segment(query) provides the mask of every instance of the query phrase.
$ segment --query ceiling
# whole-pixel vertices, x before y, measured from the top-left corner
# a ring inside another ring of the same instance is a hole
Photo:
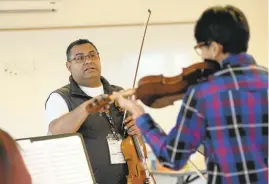
[[[267,0],[247,0],[247,4],[245,0],[187,0],[130,0],[51,0],[0,0],[0,30],[26,29],[41,28],[86,26],[115,25],[143,23],[146,22],[149,8],[151,9],[152,13],[150,22],[153,23],[194,22],[199,16],[203,10],[212,5],[223,5],[231,3],[244,11],[251,21],[255,23],[261,19],[267,18],[268,7],[267,4]],[[29,11],[29,9],[40,9],[56,9],[56,11],[40,11],[42,12]],[[19,10],[28,9],[26,12],[17,12],[18,8]],[[255,8],[257,12],[253,12]]]

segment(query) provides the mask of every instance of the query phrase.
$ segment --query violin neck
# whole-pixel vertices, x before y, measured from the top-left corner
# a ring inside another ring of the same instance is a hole
[[[136,151],[139,158],[139,159],[143,160],[144,156],[143,151],[141,148],[139,141],[139,139],[137,135],[133,135],[132,138]]]
[[[137,135],[133,135],[132,138],[134,145],[135,148],[138,156],[140,160],[143,160],[144,156],[143,151],[141,148],[138,136]],[[122,125],[124,125],[124,121],[127,116],[130,115],[128,111],[126,109],[124,112]],[[126,130],[125,133],[123,134],[126,134]]]
[[[156,183],[154,179],[151,175],[147,167],[146,162],[146,158],[145,158],[146,156],[144,155],[143,148],[141,148],[138,136],[137,135],[133,135],[135,136],[132,136],[133,142],[135,146],[136,151],[139,159],[143,162],[144,167],[146,176],[146,178],[144,182],[144,184],[154,184]]]

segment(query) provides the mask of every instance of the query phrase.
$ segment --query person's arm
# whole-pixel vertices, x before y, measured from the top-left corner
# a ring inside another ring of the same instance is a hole
[[[86,110],[86,106],[89,102],[87,101],[76,108],[73,111],[69,112],[68,107],[66,103],[62,97],[58,94],[56,93],[52,93],[54,94],[51,94],[46,104],[46,112],[45,110],[46,121],[48,125],[48,132],[53,135],[57,134],[72,133],[77,132],[81,125],[85,120],[89,114],[90,113]]]
[[[153,151],[158,158],[162,165],[174,169],[179,169],[183,167],[189,158],[190,155],[195,152],[201,143],[205,135],[205,121],[204,117],[201,113],[201,101],[197,100],[194,89],[190,89],[186,94],[183,99],[182,106],[179,113],[175,127],[174,127],[167,136],[159,127],[150,116],[149,114],[144,114],[140,116],[136,119],[136,124],[140,130],[146,141],[151,147]]]

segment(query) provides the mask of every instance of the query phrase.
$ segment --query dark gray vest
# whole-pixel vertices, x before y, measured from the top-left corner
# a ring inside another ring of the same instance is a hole
[[[90,114],[82,125],[78,131],[83,136],[95,177],[97,184],[126,184],[126,176],[128,173],[126,164],[110,164],[110,160],[108,147],[106,137],[108,134],[112,134],[109,123],[105,116],[104,116],[99,113],[94,114]],[[92,98],[86,95],[79,87],[72,77],[70,77],[70,84],[63,87],[54,91],[62,96],[67,104],[70,112],[84,102]],[[110,109],[110,113],[115,123],[115,128],[118,133],[123,134],[121,127],[123,116],[116,107],[115,105],[111,105]],[[114,91],[118,91],[122,89],[122,88],[114,85],[110,85],[105,78],[101,77],[101,81],[104,87],[105,94],[110,94]]]

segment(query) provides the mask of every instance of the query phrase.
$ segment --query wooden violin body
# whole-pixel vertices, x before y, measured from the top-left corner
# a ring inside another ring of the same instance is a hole
[[[142,137],[134,136],[128,136],[122,141],[121,146],[121,147],[124,157],[124,158],[127,163],[129,172],[127,178],[127,184],[151,184],[153,183],[150,172],[147,174],[148,170],[145,162],[146,160],[142,158],[147,158],[147,152],[145,144],[141,138]]]
[[[138,86],[135,93],[136,99],[140,99],[146,106],[154,108],[162,108],[173,104],[177,100],[181,99],[187,90],[189,86],[196,84],[205,80],[212,74],[220,69],[220,65],[214,61],[207,60],[204,62],[194,64],[187,68],[184,68],[182,74],[172,77],[164,77],[163,75],[147,76],[140,79],[138,83]]]

